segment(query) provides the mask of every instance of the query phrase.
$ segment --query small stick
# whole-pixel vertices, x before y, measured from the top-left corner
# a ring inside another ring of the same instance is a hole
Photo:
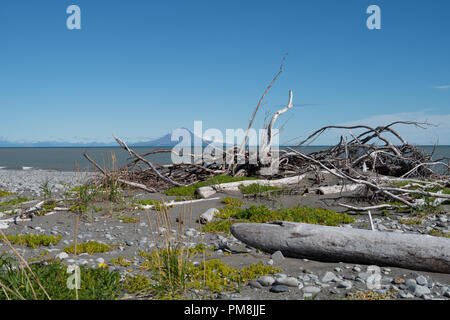
[[[368,214],[371,226],[372,231],[376,231],[374,227],[372,218],[370,210],[369,209]]]

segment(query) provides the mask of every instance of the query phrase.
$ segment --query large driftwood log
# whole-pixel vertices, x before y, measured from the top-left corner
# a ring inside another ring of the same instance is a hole
[[[388,232],[374,232],[369,230],[335,227],[287,222],[276,222],[269,224],[239,223],[232,225],[231,232],[237,239],[251,246],[271,253],[280,250],[285,256],[299,258],[306,258],[320,261],[357,263],[384,266],[400,267],[409,269],[445,273],[450,273],[450,239],[425,235],[407,234]]]
[[[242,181],[219,184],[209,186],[201,187],[197,189],[197,193],[203,198],[207,198],[216,193],[217,192],[225,192],[223,193],[232,192],[239,192],[239,186],[247,186],[255,183],[264,186],[270,186],[281,187],[298,184],[302,180],[307,176],[305,174],[297,176],[290,177],[274,180],[246,180]]]

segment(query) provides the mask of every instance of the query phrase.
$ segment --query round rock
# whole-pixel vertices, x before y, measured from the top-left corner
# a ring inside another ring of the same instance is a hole
[[[303,288],[302,289],[303,293],[305,293],[316,294],[320,292],[322,290],[318,287],[314,286],[307,286]]]
[[[289,291],[289,288],[287,286],[283,285],[275,285],[271,287],[270,292],[279,293],[285,292]]]
[[[275,279],[273,277],[267,276],[262,276],[257,279],[257,280],[261,285],[267,287],[272,285],[273,283],[274,285]]]
[[[284,285],[290,287],[297,287],[299,286],[299,282],[296,278],[292,277],[281,277],[276,279],[275,284]]]

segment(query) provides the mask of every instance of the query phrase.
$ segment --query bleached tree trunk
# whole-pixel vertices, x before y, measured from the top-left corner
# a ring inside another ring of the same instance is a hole
[[[232,225],[231,230],[233,236],[248,245],[271,253],[280,250],[285,256],[299,258],[307,258],[313,260],[333,262],[345,262],[397,267],[443,273],[450,273],[450,239],[425,235],[408,234],[389,232],[374,232],[370,230],[336,227],[287,222],[276,222],[271,224],[239,223]]]

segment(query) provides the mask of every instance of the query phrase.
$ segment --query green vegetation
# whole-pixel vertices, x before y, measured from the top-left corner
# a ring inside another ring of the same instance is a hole
[[[89,241],[85,243],[81,243],[77,245],[77,254],[86,253],[90,254],[91,255],[95,253],[104,253],[112,250],[114,246],[94,241]],[[74,244],[63,249],[64,252],[73,254],[74,252]]]
[[[398,293],[396,291],[392,290],[387,291],[385,294],[378,293],[374,291],[370,290],[361,290],[363,291],[358,291],[353,293],[346,298],[346,299],[351,300],[390,300],[396,297]]]
[[[60,235],[56,236],[44,235],[29,234],[23,235],[18,234],[16,235],[6,235],[7,239],[14,244],[21,245],[23,244],[29,246],[27,247],[36,248],[40,246],[45,246],[54,245],[58,243],[61,239],[63,237]]]
[[[4,197],[12,195],[14,195],[17,193],[12,193],[7,191],[1,190],[0,191],[0,197]]]
[[[48,178],[46,178],[46,179],[39,187],[41,190],[45,200],[52,197],[52,188],[49,182]]]
[[[145,206],[149,205],[153,205],[152,211],[153,210],[158,211],[160,211],[164,210],[164,205],[162,201],[155,200],[149,199],[145,199],[147,200],[140,200],[138,201],[140,205],[145,205]],[[170,205],[168,207],[166,203],[166,207],[169,208],[174,207]]]
[[[222,199],[222,204],[223,202],[226,206],[233,207],[242,207],[244,205],[244,201],[242,200],[230,197],[224,197],[226,198]]]
[[[116,266],[118,266],[127,267],[131,265],[131,261],[128,260],[122,256],[120,256],[116,259],[112,258],[111,261],[112,264]]]
[[[239,186],[239,188],[243,194],[258,194],[265,193],[271,191],[277,191],[281,190],[281,188],[273,186],[266,185],[262,185],[255,183],[245,186],[243,185]]]
[[[150,290],[151,288],[151,283],[148,277],[145,276],[141,274],[137,274],[139,275],[129,276],[131,275],[126,275],[124,282],[124,287],[129,293],[136,294],[144,293]]]
[[[219,175],[205,181],[199,182],[189,186],[174,187],[169,189],[164,192],[166,195],[171,196],[188,197],[195,198],[198,196],[194,193],[198,188],[211,185],[225,183],[241,181],[248,180],[254,180],[257,178],[247,177],[234,177],[226,175]]]
[[[8,201],[2,202],[1,201],[0,206],[12,206],[20,204],[31,200],[32,199],[24,198],[16,198]]]
[[[4,272],[0,272],[0,282],[4,287],[0,292],[0,300],[43,300],[48,299],[47,294],[53,300],[70,300],[75,299],[75,290],[67,289],[67,283],[71,274],[67,272],[67,267],[59,261],[54,260],[47,262],[43,262],[30,265],[32,273],[22,266],[17,263],[11,258],[0,257],[0,266]],[[85,266],[80,266],[80,287],[78,290],[78,298],[82,300],[112,300],[117,299],[123,290],[123,286],[120,282],[120,273],[116,272],[111,272],[103,268],[98,268],[92,269]]]
[[[120,217],[119,215],[119,220],[120,220],[124,223],[129,223],[129,224],[133,223],[137,223],[140,222],[140,219],[135,217],[131,217],[123,215],[121,215]]]
[[[429,235],[440,237],[450,238],[450,235],[448,234],[441,233],[443,232],[441,231],[436,229],[429,231]]]
[[[231,224],[239,222],[244,223],[263,223],[276,220],[285,221],[299,222],[311,224],[316,224],[332,226],[343,224],[353,223],[355,219],[345,214],[338,213],[334,211],[320,208],[302,207],[297,207],[285,209],[271,210],[263,205],[259,206],[252,205],[251,207],[243,209],[232,207],[226,207],[219,210],[218,218],[221,218],[225,220],[218,220],[208,223],[203,227],[203,231],[208,232],[229,232]]]
[[[407,218],[409,219],[404,220],[406,219],[401,219],[398,221],[402,224],[413,225],[418,225],[422,224],[422,219],[418,218]]]
[[[234,291],[238,290],[250,280],[259,277],[259,276],[281,272],[281,269],[265,266],[261,263],[251,265],[247,267],[240,269],[229,267],[221,261],[214,259],[205,261],[196,267],[188,260],[194,252],[184,249],[168,247],[160,250],[147,253],[141,252],[141,256],[146,256],[146,261],[141,264],[141,269],[152,271],[154,283],[150,285],[149,290],[153,291],[156,298],[163,299],[170,299],[182,297],[187,289],[195,289],[202,290],[207,289],[213,292]]]

